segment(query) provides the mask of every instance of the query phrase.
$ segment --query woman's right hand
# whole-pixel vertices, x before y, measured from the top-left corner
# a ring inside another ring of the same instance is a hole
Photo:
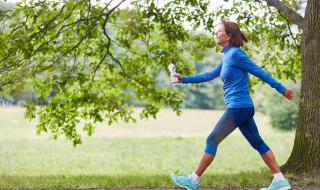
[[[183,76],[177,73],[176,73],[174,74],[173,75],[173,76],[178,78],[178,82],[181,83],[183,82]]]

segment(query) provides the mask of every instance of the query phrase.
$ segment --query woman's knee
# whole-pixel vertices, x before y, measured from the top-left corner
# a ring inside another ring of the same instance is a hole
[[[255,149],[260,153],[258,154],[262,155],[269,151],[270,149],[266,143],[264,142],[257,148]]]
[[[205,150],[203,151],[211,155],[216,155],[217,148],[219,143],[218,138],[218,136],[217,135],[213,133],[214,134],[211,134],[207,137]]]
[[[206,142],[206,144],[209,144],[217,147],[219,143],[219,136],[217,134],[213,133],[212,133],[207,137]]]

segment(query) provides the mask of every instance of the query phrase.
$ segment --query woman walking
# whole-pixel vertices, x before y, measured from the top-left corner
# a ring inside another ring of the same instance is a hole
[[[185,176],[171,175],[172,179],[176,184],[189,190],[197,190],[200,177],[215,158],[217,148],[220,142],[238,127],[242,133],[254,149],[258,151],[262,158],[273,174],[274,178],[268,188],[264,188],[261,190],[286,190],[291,188],[288,181],[283,175],[280,170],[272,152],[268,146],[262,139],[259,134],[257,127],[253,118],[254,114],[254,108],[252,100],[249,93],[248,78],[248,73],[252,74],[265,82],[274,88],[286,98],[291,100],[293,96],[292,91],[283,86],[262,69],[253,62],[240,47],[244,45],[244,42],[249,42],[241,31],[237,23],[223,20],[215,34],[217,43],[223,48],[224,57],[220,64],[210,71],[205,73],[191,76],[183,76],[179,74],[175,74],[180,83],[199,83],[212,80],[220,76],[223,82],[224,95],[224,99],[227,109],[216,125],[211,133],[207,138],[206,145],[202,158],[195,171],[191,174]]]

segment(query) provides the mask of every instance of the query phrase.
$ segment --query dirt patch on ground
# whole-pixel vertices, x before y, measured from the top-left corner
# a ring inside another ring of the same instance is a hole
[[[173,187],[171,188],[119,188],[101,189],[89,189],[92,190],[147,190],[182,190],[185,188]],[[226,187],[224,188],[200,188],[197,190],[260,190],[260,188],[256,187],[249,187],[245,188],[235,187]],[[305,186],[292,186],[291,190],[320,190],[320,187],[315,186],[311,185],[307,185]]]

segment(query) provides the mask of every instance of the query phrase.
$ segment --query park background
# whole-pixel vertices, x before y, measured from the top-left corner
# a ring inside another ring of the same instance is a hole
[[[120,122],[109,126],[107,122],[103,122],[95,126],[95,133],[89,138],[86,133],[82,133],[83,143],[75,148],[71,142],[61,138],[54,140],[47,134],[36,135],[35,122],[29,122],[23,118],[24,108],[19,107],[27,100],[35,102],[40,98],[33,89],[11,96],[1,96],[0,125],[0,153],[1,157],[0,166],[0,188],[6,189],[81,188],[140,187],[173,187],[169,175],[174,172],[190,172],[194,170],[203,152],[206,137],[210,132],[222,114],[224,109],[222,83],[220,79],[197,86],[181,85],[169,88],[180,90],[183,94],[182,116],[177,116],[170,107],[161,110],[156,119],[138,120],[136,124]],[[273,150],[280,165],[285,163],[291,153],[294,137],[294,130],[296,123],[300,81],[293,82],[282,80],[281,82],[295,91],[295,99],[290,102],[269,87],[260,83],[251,88],[257,112],[255,118],[261,134],[267,143]],[[222,143],[219,148],[218,156],[203,178],[201,184],[210,187],[225,187],[229,186],[254,187],[267,185],[272,177],[257,153],[250,146],[237,130]],[[190,61],[197,73],[208,71],[218,64],[223,55],[210,48],[202,61]],[[155,80],[158,88],[171,86],[166,68],[162,68]],[[132,101],[136,113],[135,117],[139,119],[139,113],[144,105],[139,102]],[[261,58],[257,55],[252,55],[253,60],[261,65]],[[44,105],[49,102],[50,98],[40,102]],[[289,173],[289,179],[295,179]],[[284,126],[278,126],[281,122]],[[81,123],[78,127],[82,129]]]
[[[135,123],[120,122],[109,126],[107,121],[95,125],[94,133],[90,138],[86,133],[82,132],[83,143],[74,147],[71,142],[61,137],[55,140],[49,134],[43,133],[37,136],[35,126],[37,121],[30,122],[24,118],[25,108],[21,107],[25,100],[37,101],[37,94],[31,89],[26,92],[12,96],[2,96],[2,104],[0,110],[0,153],[1,157],[0,166],[0,188],[4,189],[91,188],[140,187],[170,187],[174,186],[170,179],[170,174],[176,172],[184,173],[193,171],[202,155],[206,138],[224,112],[225,106],[223,100],[222,82],[220,78],[197,86],[185,85],[171,86],[168,74],[164,68],[156,79],[158,86],[167,86],[173,89],[177,88],[184,93],[184,102],[181,115],[177,116],[171,108],[163,108],[155,119],[138,119],[144,105],[135,101],[134,116],[139,120]],[[231,186],[250,187],[267,185],[272,177],[258,154],[245,139],[238,129],[220,144],[217,157],[202,179],[201,185],[211,187],[226,187]],[[294,130],[297,118],[298,94],[291,102],[266,84],[258,84],[251,89],[256,111],[255,119],[259,128],[261,135],[274,152],[280,165],[285,163],[291,152],[294,139]],[[222,53],[217,53],[213,50],[209,50],[202,61],[193,61],[197,73],[201,73],[212,69],[222,58]],[[299,82],[280,81],[299,94]],[[284,129],[277,127],[277,123],[284,123]],[[276,123],[273,128],[271,120]],[[81,131],[83,123],[78,126]]]

